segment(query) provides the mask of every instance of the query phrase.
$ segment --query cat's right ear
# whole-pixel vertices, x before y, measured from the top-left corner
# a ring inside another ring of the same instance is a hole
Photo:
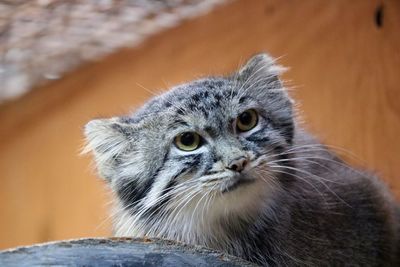
[[[244,83],[253,84],[262,82],[263,84],[273,81],[279,81],[279,75],[285,71],[285,68],[277,64],[275,59],[265,53],[261,53],[255,55],[248,60],[240,69],[235,75],[235,78]]]
[[[136,138],[136,133],[140,125],[127,122],[118,117],[113,118],[105,119],[95,119],[86,124],[84,128],[84,133],[86,140],[86,145],[82,153],[87,153],[92,152],[95,158],[97,168],[101,175],[106,179],[110,179],[110,172],[115,162],[116,158],[134,142]]]

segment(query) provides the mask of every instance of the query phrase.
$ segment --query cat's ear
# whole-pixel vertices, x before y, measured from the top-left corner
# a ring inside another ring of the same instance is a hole
[[[87,153],[92,152],[94,155],[97,167],[100,175],[109,180],[109,173],[117,158],[120,154],[132,145],[137,137],[137,133],[140,127],[140,123],[130,123],[127,121],[118,117],[113,118],[105,119],[96,119],[91,121],[85,125],[84,132],[86,140],[86,146],[82,153]]]
[[[240,68],[240,69],[234,76],[237,80],[249,86],[256,86],[261,84],[265,84],[280,83],[279,79],[279,75],[286,70],[281,66],[276,64],[276,60],[270,56],[264,53],[256,55],[249,59],[245,65]]]

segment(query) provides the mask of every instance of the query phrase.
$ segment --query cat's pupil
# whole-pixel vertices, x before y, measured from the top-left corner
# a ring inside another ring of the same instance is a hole
[[[186,132],[181,135],[181,139],[180,140],[182,144],[186,146],[190,146],[190,145],[194,144],[195,140],[195,138],[194,134],[190,132]]]
[[[243,112],[239,117],[240,122],[244,125],[248,125],[251,124],[252,120],[252,115],[248,112]]]

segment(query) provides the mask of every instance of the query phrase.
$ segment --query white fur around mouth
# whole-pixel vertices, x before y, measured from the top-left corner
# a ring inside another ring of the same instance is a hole
[[[233,191],[238,188],[252,183],[256,181],[253,179],[248,179],[238,176],[240,177],[234,178],[230,181],[228,183],[222,191],[222,193],[227,193]]]

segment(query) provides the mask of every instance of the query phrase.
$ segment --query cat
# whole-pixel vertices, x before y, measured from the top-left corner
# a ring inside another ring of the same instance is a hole
[[[134,113],[126,116],[92,120],[84,128],[87,144],[86,152],[93,151],[97,169],[115,194],[115,236],[156,237],[181,241],[186,243],[205,246],[235,255],[260,265],[271,266],[399,266],[400,228],[400,210],[384,184],[373,175],[349,166],[333,152],[300,127],[293,110],[293,103],[279,77],[282,68],[268,54],[257,54],[234,74],[222,77],[209,77],[180,85],[163,94],[156,96]]]

